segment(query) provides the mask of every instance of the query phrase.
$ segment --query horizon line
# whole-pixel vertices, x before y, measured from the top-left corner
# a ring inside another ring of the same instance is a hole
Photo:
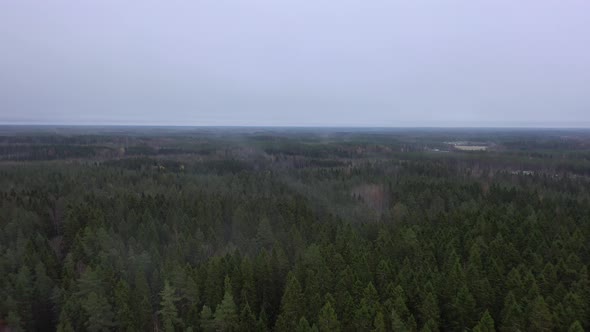
[[[51,127],[55,126],[66,127],[144,127],[167,128],[173,127],[178,128],[302,128],[357,129],[590,129],[590,124],[586,124],[581,126],[561,125],[549,126],[551,125],[531,124],[511,124],[501,125],[483,124],[479,125],[467,124],[461,125],[457,124],[441,125],[433,125],[427,124],[421,125],[413,124],[392,126],[374,125],[333,125],[327,124],[323,125],[315,124],[292,124],[288,125],[280,124],[275,125],[263,124],[247,124],[241,125],[229,124],[225,125],[215,124],[203,124],[195,125],[179,124],[125,123],[37,123],[15,122],[0,122],[0,126],[5,127],[24,127],[28,126],[35,127]]]

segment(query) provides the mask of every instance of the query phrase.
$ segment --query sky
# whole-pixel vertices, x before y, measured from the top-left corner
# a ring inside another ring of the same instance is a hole
[[[0,2],[0,124],[76,124],[234,126],[491,126],[590,127],[590,0],[403,0],[243,0],[130,1],[108,0],[7,0]]]

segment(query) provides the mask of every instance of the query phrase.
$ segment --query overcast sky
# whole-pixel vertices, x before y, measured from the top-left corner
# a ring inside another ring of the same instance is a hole
[[[422,126],[590,126],[590,1],[586,0],[456,0],[384,0],[262,0],[236,1],[222,0],[150,1],[90,0],[52,1],[7,0],[0,2],[0,123],[216,125]]]

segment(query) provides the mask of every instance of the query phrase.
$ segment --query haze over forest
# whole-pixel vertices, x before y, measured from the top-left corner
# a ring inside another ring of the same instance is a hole
[[[0,3],[0,124],[88,124],[282,126],[453,126],[588,127],[590,123],[590,3],[586,1],[378,1],[364,2],[347,0],[314,2],[260,0],[256,1],[122,2],[109,0],[90,2],[68,1],[13,1]]]

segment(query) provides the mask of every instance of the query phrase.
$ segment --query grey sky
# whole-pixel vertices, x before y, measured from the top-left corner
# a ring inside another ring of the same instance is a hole
[[[8,0],[0,2],[0,123],[237,125],[445,126],[481,125],[564,126],[590,126],[590,2],[561,0],[456,0],[352,1],[348,0],[140,1],[97,0],[93,1]]]

